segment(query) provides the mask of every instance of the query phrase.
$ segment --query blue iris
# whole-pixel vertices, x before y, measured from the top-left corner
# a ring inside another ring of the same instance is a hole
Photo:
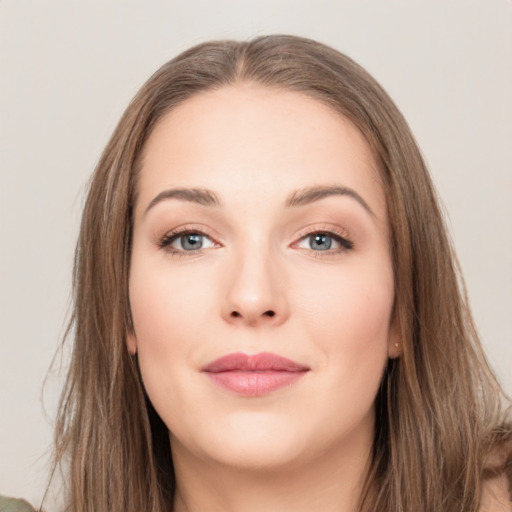
[[[318,233],[313,235],[309,236],[309,240],[311,249],[316,250],[322,251],[329,250],[332,245],[332,237],[325,234]]]

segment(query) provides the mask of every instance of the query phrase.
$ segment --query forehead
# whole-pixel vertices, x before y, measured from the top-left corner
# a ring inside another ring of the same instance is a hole
[[[264,190],[264,201],[279,200],[291,190],[314,185],[335,184],[353,188],[366,197],[377,213],[385,217],[385,202],[376,163],[370,148],[364,137],[351,122],[319,101],[298,92],[268,88],[251,84],[238,84],[195,95],[164,115],[156,125],[144,148],[139,185],[140,203],[148,202],[164,188],[175,186],[196,186],[247,197],[254,197]]]

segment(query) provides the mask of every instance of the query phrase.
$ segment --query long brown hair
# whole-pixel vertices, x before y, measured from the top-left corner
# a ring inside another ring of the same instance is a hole
[[[83,215],[74,268],[74,309],[69,331],[74,337],[72,360],[61,402],[55,437],[55,463],[68,463],[68,510],[84,512],[160,512],[172,510],[174,475],[167,429],[146,397],[136,361],[127,351],[126,336],[131,328],[128,282],[136,185],[143,148],[156,123],[171,109],[196,93],[242,82],[297,91],[319,100],[350,120],[366,138],[378,162],[389,213],[396,299],[394,312],[401,328],[402,357],[389,361],[376,401],[376,423],[373,453],[361,505],[366,512],[478,511],[486,458],[501,444],[510,451],[512,430],[505,416],[502,392],[484,357],[466,300],[464,287],[429,174],[408,125],[387,94],[367,72],[347,57],[320,43],[292,36],[277,35],[257,38],[248,42],[222,41],[200,44],[165,64],[148,80],[126,110],[104,152],[93,175]],[[494,462],[490,472],[511,468],[510,455]]]

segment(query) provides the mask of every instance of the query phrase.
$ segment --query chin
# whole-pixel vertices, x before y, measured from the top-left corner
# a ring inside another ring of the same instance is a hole
[[[199,455],[202,460],[207,459],[214,463],[242,470],[268,471],[277,470],[300,461],[306,439],[303,432],[297,432],[297,424],[293,422],[286,422],[281,418],[270,417],[266,414],[239,414],[229,418],[227,422],[223,422],[215,428],[210,428],[204,432],[201,441],[196,437],[193,447],[185,439],[181,440],[180,444]]]
[[[262,435],[260,440],[255,440],[242,439],[238,442],[232,440],[224,446],[220,453],[216,450],[211,452],[211,457],[220,464],[241,470],[265,472],[282,471],[291,466],[296,467],[301,458],[301,452],[296,445],[282,439],[271,439],[269,443]]]

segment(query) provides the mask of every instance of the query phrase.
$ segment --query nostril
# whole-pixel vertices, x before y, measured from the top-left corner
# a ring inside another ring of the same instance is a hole
[[[275,316],[275,312],[271,310],[268,310],[263,313],[263,316],[273,317]],[[241,313],[235,310],[236,311],[232,311],[230,315],[233,319],[234,318],[242,317]]]

